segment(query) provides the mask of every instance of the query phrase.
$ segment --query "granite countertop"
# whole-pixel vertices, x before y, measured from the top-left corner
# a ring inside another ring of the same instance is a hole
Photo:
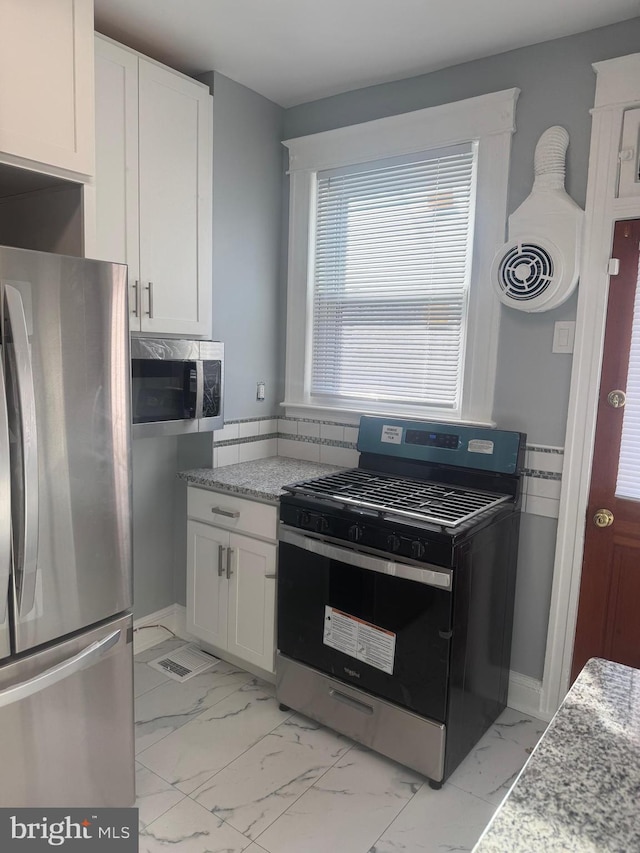
[[[640,670],[595,658],[588,662],[569,692],[510,792],[474,849],[474,853],[531,853],[561,851],[565,853],[629,853],[640,850]]]
[[[217,468],[193,469],[178,473],[178,477],[185,480],[188,484],[244,496],[248,498],[276,503],[279,497],[284,491],[283,487],[295,482],[325,475],[344,469],[338,466],[284,457],[269,457],[269,458],[239,463]]]

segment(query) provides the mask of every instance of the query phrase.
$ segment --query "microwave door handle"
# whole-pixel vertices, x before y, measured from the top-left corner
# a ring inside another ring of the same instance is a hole
[[[196,369],[196,395],[195,418],[200,420],[203,416],[204,394],[204,368],[202,358],[195,361]]]
[[[8,602],[8,588],[11,569],[11,511],[9,439],[8,417],[6,399],[6,389],[3,364],[0,359],[0,626],[6,621]]]
[[[5,302],[12,335],[15,375],[14,379],[17,390],[19,416],[21,420],[20,433],[24,477],[23,490],[23,527],[19,533],[22,537],[22,565],[16,565],[16,585],[19,589],[18,602],[19,617],[25,617],[34,607],[37,571],[39,506],[38,483],[38,452],[35,398],[31,357],[24,306],[19,290],[9,285],[5,285]]]

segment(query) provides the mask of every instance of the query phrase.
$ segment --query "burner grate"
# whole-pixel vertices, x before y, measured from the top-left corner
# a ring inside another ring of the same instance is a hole
[[[388,514],[405,516],[435,523],[448,527],[455,527],[483,512],[511,499],[509,495],[484,492],[443,484],[385,475],[358,469],[353,469],[297,484],[291,490],[298,494],[320,496],[349,505],[376,510]]]

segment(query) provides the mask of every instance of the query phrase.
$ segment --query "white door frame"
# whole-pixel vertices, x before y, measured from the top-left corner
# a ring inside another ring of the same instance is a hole
[[[640,106],[640,53],[593,64],[597,78],[590,151],[581,277],[578,297],[575,346],[573,359],[556,548],[546,655],[540,704],[540,715],[548,718],[555,712],[569,686],[583,553],[585,520],[590,482],[609,283],[608,264],[615,220],[640,217],[640,196],[617,198],[620,142],[624,110]]]

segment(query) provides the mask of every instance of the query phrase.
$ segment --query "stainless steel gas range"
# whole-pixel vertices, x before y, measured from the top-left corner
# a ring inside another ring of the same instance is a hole
[[[292,485],[281,498],[279,534],[277,696],[281,704],[294,709],[424,774],[437,789],[506,706],[507,699],[525,435],[517,432],[363,416],[358,438],[359,468]]]

